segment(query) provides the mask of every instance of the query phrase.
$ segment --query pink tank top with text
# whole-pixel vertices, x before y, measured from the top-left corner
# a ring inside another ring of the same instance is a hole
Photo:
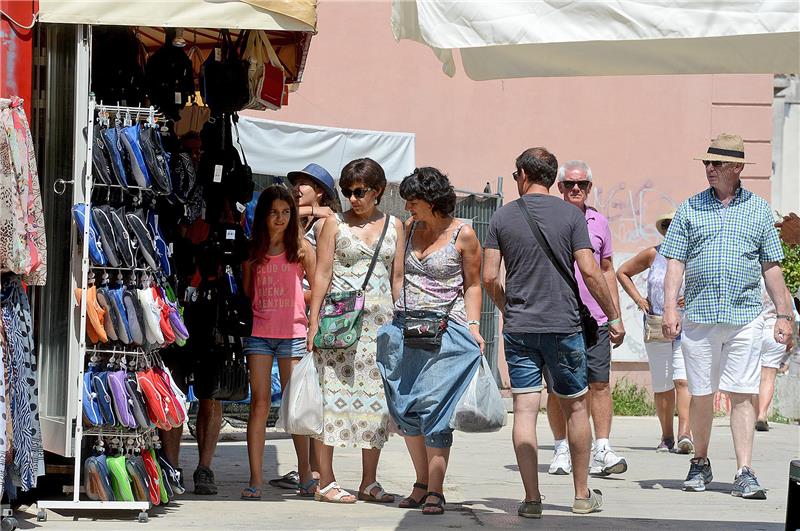
[[[306,337],[308,325],[302,285],[303,269],[301,264],[288,262],[284,253],[276,256],[269,256],[268,261],[262,262],[255,266],[253,280],[254,284],[252,304],[253,314],[253,328],[252,335],[256,337],[281,339],[300,338]]]

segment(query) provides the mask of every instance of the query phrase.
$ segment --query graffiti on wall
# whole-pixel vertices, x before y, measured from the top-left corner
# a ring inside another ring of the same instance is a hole
[[[659,241],[660,235],[655,228],[655,221],[664,214],[675,210],[682,199],[674,199],[670,193],[659,188],[650,179],[631,187],[626,183],[620,183],[613,187],[606,188],[598,186],[592,188],[593,200],[591,204],[608,218],[615,247],[620,250],[636,251],[638,247],[655,244]]]

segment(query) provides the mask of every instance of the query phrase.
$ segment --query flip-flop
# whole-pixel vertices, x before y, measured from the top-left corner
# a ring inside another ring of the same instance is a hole
[[[113,457],[107,457],[106,462],[109,472],[109,476],[116,501],[126,501],[131,502],[135,501],[133,492],[131,486],[131,479],[127,471],[126,466],[125,457],[121,455]]]
[[[319,480],[312,478],[308,482],[299,484],[297,495],[300,497],[313,497],[315,493],[317,485],[319,484]]]
[[[387,494],[380,484],[376,481],[369,485],[362,491],[358,493],[358,499],[364,501],[372,503],[381,503],[385,504],[390,503],[394,503],[395,499],[394,495]],[[372,495],[371,493],[376,487],[378,490],[377,495]],[[391,499],[385,499],[388,495]]]
[[[254,501],[261,500],[261,489],[256,487],[247,487],[242,490],[241,497],[242,500]]]
[[[298,472],[293,470],[285,475],[275,479],[269,480],[269,485],[274,487],[291,490],[296,490],[300,487],[299,480],[299,476]]]

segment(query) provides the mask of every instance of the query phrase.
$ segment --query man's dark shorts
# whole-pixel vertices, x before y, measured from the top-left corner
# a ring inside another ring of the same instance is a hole
[[[598,342],[592,347],[587,350],[587,361],[588,383],[608,383],[610,379],[611,349],[608,330],[608,326],[605,324],[599,327],[598,334]]]
[[[504,334],[505,355],[509,370],[512,393],[521,393],[540,392],[543,388],[543,372],[548,368],[553,378],[553,390],[555,394],[567,398],[577,398],[588,391],[586,353],[582,331],[569,334],[543,333],[505,333]]]

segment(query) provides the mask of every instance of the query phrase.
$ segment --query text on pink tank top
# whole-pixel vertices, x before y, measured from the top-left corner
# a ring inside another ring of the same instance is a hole
[[[253,311],[253,329],[252,333],[253,337],[284,339],[305,337],[307,333],[306,307],[303,296],[302,280],[304,275],[301,264],[288,262],[285,253],[275,256],[269,256],[268,261],[262,262],[254,267],[252,307]]]

